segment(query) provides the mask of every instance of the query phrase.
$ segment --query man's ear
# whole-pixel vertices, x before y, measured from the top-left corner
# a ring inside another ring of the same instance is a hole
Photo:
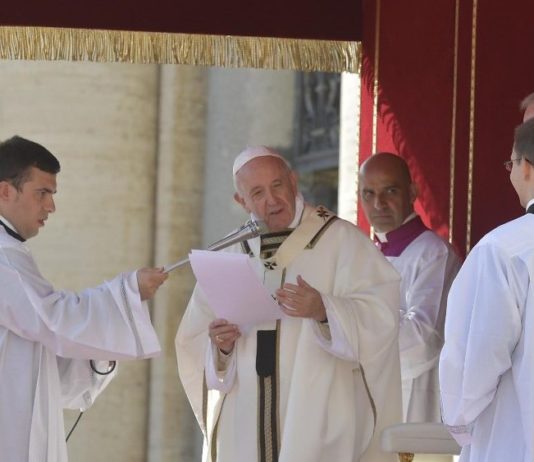
[[[530,180],[533,176],[534,178],[534,165],[529,162],[528,162],[526,158],[525,158],[520,162],[521,171],[525,180]]]
[[[242,206],[247,213],[250,213],[250,210],[246,205],[245,199],[236,192],[235,192],[233,197],[236,202]]]
[[[6,181],[0,181],[0,200],[2,201],[6,201],[9,199],[11,191],[10,188],[10,184]]]

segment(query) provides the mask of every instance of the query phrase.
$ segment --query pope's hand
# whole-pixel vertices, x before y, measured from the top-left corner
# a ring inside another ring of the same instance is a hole
[[[217,346],[223,353],[228,354],[233,350],[235,342],[241,334],[237,325],[228,323],[228,321],[224,319],[216,319],[209,324],[209,336],[213,344]]]
[[[137,271],[137,278],[141,300],[143,301],[152,298],[155,294],[157,290],[161,285],[168,277],[168,273],[164,273],[162,268],[142,268]]]
[[[299,275],[297,278],[297,285],[288,283],[284,284],[283,288],[276,291],[276,296],[284,313],[293,317],[297,317],[310,318],[319,321],[325,321],[327,317],[325,307],[322,300],[321,294],[314,288],[310,285]]]

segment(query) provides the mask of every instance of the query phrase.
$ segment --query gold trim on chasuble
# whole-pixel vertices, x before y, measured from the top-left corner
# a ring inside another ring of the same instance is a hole
[[[286,229],[281,231],[275,232],[266,233],[261,235],[260,258],[263,260],[267,260],[271,259],[285,240],[293,231],[293,229]],[[264,266],[269,269],[273,269],[277,266],[275,262],[269,265],[265,261]]]
[[[258,462],[277,462],[280,448],[279,392],[280,376],[279,368],[280,348],[280,337],[281,323],[278,319],[275,331],[258,331],[258,346],[256,362],[256,367],[258,375]],[[326,230],[338,217],[320,205],[311,214],[307,215],[295,230],[288,230],[261,235],[261,258],[264,262],[264,271],[269,272],[279,269],[277,259],[282,262],[281,288],[285,282],[286,268],[297,254],[304,249],[312,249],[323,235]],[[291,241],[292,252],[283,244]],[[280,250],[283,256],[278,255],[278,250]]]
[[[279,372],[280,320],[276,320],[276,330],[257,332],[257,348],[256,369],[258,376],[258,458],[258,462],[277,462],[279,457],[280,445],[279,392],[280,376]],[[285,269],[282,278],[281,287],[284,283]]]
[[[361,43],[352,41],[317,40],[259,37],[224,36],[218,35],[123,31],[88,29],[13,26],[0,26],[0,59],[15,60],[53,60],[175,64],[231,67],[236,68],[242,67],[334,72],[358,72],[361,54]]]

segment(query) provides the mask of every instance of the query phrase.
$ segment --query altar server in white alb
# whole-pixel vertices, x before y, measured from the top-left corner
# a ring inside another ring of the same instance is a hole
[[[25,240],[35,236],[55,208],[56,176],[60,169],[59,161],[43,146],[17,136],[0,143],[0,459],[4,462],[65,462],[67,458],[62,408],[87,409],[112,376],[100,376],[93,371],[89,360],[94,360],[93,367],[100,372],[106,372],[110,360],[145,358],[159,354],[160,346],[150,321],[145,300],[151,297],[167,276],[160,270],[147,268],[131,273],[124,273],[98,287],[77,293],[55,290],[39,271]]]
[[[414,202],[417,197],[417,188],[413,182],[406,162],[400,157],[391,153],[379,153],[372,156],[361,165],[359,176],[359,192],[363,209],[369,222],[374,228],[377,246],[401,275],[401,292],[399,342],[401,365],[404,422],[441,422],[438,374],[438,361],[442,347],[447,295],[451,284],[460,266],[460,260],[451,246],[426,226],[414,211]]]
[[[205,438],[203,460],[216,462],[295,461],[394,462],[397,456],[381,452],[379,442],[383,427],[401,422],[400,379],[397,336],[398,328],[399,276],[374,245],[353,225],[338,218],[326,209],[305,204],[297,189],[296,175],[280,155],[267,147],[254,147],[244,151],[236,158],[233,169],[236,188],[235,199],[252,217],[263,221],[270,232],[230,248],[231,252],[246,252],[260,279],[276,296],[286,315],[280,320],[243,329],[215,317],[200,288],[196,287],[180,326],[176,340],[180,376]]]
[[[460,462],[493,462],[497,461],[530,462],[534,460],[534,179],[534,118],[519,126],[515,132],[514,144],[510,159],[504,163],[510,174],[510,180],[527,214],[495,229],[482,238],[469,254],[451,289],[448,300],[448,315],[445,328],[445,342],[440,361],[440,371],[444,421],[453,436],[462,447]]]

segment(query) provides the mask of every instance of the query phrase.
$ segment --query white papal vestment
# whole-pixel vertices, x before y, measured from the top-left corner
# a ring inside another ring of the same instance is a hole
[[[399,276],[366,236],[348,222],[338,219],[326,229],[312,247],[302,250],[291,262],[284,272],[281,268],[267,269],[259,256],[259,237],[249,241],[251,261],[262,281],[273,290],[280,286],[282,277],[289,283],[295,283],[298,274],[321,293],[328,317],[328,325],[309,319],[284,317],[280,322],[278,344],[277,411],[273,412],[280,438],[278,461],[283,462],[358,462],[394,462],[397,456],[381,452],[379,442],[382,427],[401,422],[400,378],[397,334],[398,329]],[[191,299],[178,331],[176,343],[180,377],[197,418],[205,434],[204,461],[233,462],[253,462],[259,460],[259,403],[261,399],[256,359],[258,330],[275,329],[274,323],[256,326],[243,332],[226,363],[221,366],[217,350],[208,338],[208,325],[215,317],[198,286]],[[303,219],[317,210],[306,205]],[[211,391],[203,396],[203,380]],[[229,251],[240,252],[242,248],[235,246]]]
[[[141,302],[135,273],[124,274],[93,289],[88,289],[78,294],[54,290],[40,273],[27,246],[10,236],[0,226],[0,461],[5,462],[65,462],[67,458],[62,408],[88,408],[110,379],[92,373],[88,359],[95,359],[97,368],[106,370],[107,360],[151,357],[161,351],[156,335],[151,325],[146,304]]]
[[[454,282],[449,295],[445,331],[445,342],[440,361],[440,375],[444,420],[452,434],[462,446],[461,462],[534,462],[534,285],[534,215],[530,214],[503,225],[486,235],[472,250]]]

